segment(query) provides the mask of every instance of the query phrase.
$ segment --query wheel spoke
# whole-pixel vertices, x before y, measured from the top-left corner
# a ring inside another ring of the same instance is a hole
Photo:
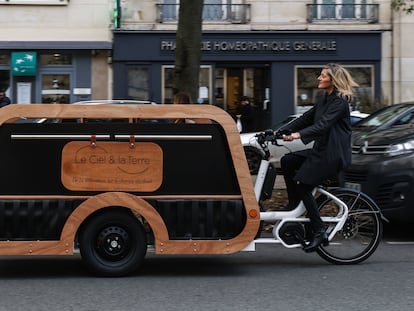
[[[378,245],[382,234],[382,225],[378,208],[370,198],[356,191],[345,189],[339,189],[333,194],[348,205],[349,211],[348,217],[342,229],[336,233],[329,246],[319,248],[318,253],[321,257],[333,263],[340,264],[347,264],[358,263],[368,258],[374,252]],[[324,210],[328,205],[331,209],[331,201],[325,198],[319,202],[320,210]]]

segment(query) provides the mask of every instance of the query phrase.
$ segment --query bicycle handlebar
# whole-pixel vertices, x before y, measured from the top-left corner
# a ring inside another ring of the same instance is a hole
[[[267,161],[270,157],[270,153],[268,147],[268,143],[270,143],[277,146],[284,146],[277,142],[277,139],[283,139],[283,135],[289,135],[292,133],[288,130],[283,130],[273,131],[272,129],[268,129],[263,132],[256,134],[255,137],[258,143],[264,152],[265,154],[265,158]]]
[[[255,136],[259,144],[261,145],[267,142],[271,142],[273,144],[278,145],[277,140],[278,139],[283,139],[283,135],[289,135],[292,133],[288,130],[282,130],[274,131],[271,129],[269,129],[255,135]]]

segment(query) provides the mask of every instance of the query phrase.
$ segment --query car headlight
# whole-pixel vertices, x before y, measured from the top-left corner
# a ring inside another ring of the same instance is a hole
[[[406,142],[392,145],[388,148],[387,153],[388,156],[398,156],[400,155],[414,152],[414,140],[411,140]]]

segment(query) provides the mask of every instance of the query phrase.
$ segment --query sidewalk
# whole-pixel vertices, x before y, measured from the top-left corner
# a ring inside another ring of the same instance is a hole
[[[286,188],[283,176],[281,175],[277,175],[274,187],[274,189],[286,189]]]

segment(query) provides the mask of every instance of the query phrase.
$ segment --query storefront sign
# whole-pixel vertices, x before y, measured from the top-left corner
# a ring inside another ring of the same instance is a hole
[[[15,76],[34,76],[36,75],[37,63],[37,53],[35,52],[12,52],[11,56],[12,66],[12,74]]]
[[[206,52],[275,52],[279,53],[300,52],[331,52],[336,51],[337,47],[336,40],[286,40],[280,41],[276,40],[272,41],[262,40],[255,41],[251,40],[241,40],[237,41],[229,40],[222,40],[218,41],[202,41],[201,46],[201,51]],[[161,51],[174,51],[176,47],[176,42],[172,41],[162,40],[160,46]]]
[[[154,143],[146,142],[136,142],[132,143],[124,142],[95,142],[97,143],[73,141],[65,145],[62,152],[62,158],[61,175],[63,185],[68,189],[73,190],[114,191],[138,191],[149,192],[157,190],[160,186],[162,182],[163,166],[163,154],[160,146]]]
[[[306,40],[284,41],[255,41],[247,40],[245,41],[202,41],[201,46],[201,51],[219,51],[224,52],[228,51],[235,52],[304,52],[336,51],[336,40]],[[171,41],[161,40],[161,51],[175,51],[175,41]]]
[[[73,94],[76,95],[91,95],[92,91],[91,93],[91,88],[74,88],[73,90]]]

